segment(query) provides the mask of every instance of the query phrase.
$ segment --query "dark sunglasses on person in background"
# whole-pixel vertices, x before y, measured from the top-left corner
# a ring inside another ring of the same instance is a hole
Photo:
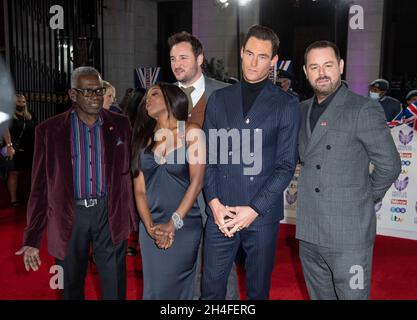
[[[74,90],[82,94],[83,97],[92,97],[94,93],[97,96],[104,96],[106,92],[106,88],[89,89],[85,89],[71,88]]]

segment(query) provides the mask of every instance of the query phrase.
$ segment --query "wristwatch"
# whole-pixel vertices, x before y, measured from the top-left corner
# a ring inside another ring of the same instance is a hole
[[[180,215],[176,212],[175,211],[172,215],[171,219],[172,219],[176,230],[178,230],[182,228],[184,224],[183,220]]]

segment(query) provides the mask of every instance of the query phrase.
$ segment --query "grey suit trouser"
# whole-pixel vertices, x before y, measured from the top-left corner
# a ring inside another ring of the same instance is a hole
[[[300,240],[300,249],[299,254],[309,295],[312,300],[368,300],[370,296],[370,290],[372,263],[373,245],[367,248],[359,249],[354,249],[328,248],[320,246]]]
[[[201,298],[202,286],[202,276],[203,254],[203,244],[204,240],[203,233],[198,252],[197,263],[196,281],[193,300],[198,300]],[[240,294],[238,284],[238,280],[236,267],[234,263],[228,279],[227,286],[226,300],[240,300]],[[201,192],[197,200],[200,207],[202,218],[203,227],[205,227],[207,220],[207,215],[205,212],[206,206],[204,198]]]

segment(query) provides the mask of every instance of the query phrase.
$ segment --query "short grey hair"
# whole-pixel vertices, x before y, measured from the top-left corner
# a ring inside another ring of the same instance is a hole
[[[91,75],[96,76],[102,83],[102,79],[101,75],[95,68],[87,66],[83,66],[83,67],[76,68],[73,72],[71,76],[71,88],[76,88],[77,82],[80,76]]]

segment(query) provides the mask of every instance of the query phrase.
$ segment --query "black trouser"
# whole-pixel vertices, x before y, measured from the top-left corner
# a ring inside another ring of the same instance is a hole
[[[75,217],[71,237],[68,245],[66,257],[63,261],[56,259],[57,264],[63,267],[64,273],[64,281],[63,298],[66,300],[82,300],[85,298],[84,293],[85,279],[88,267],[90,244],[92,244],[93,253],[100,279],[102,294],[102,299],[123,300],[126,298],[126,249],[127,241],[123,241],[115,245],[112,241],[108,221],[107,204],[105,199],[100,199],[97,205],[87,208],[83,206],[76,206],[74,212]]]

